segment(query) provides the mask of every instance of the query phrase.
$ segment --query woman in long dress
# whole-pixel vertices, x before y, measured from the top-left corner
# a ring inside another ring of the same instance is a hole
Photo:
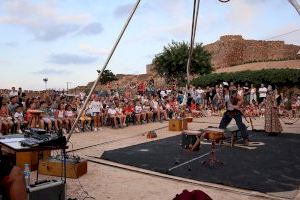
[[[272,86],[270,86],[269,85],[267,94],[264,104],[265,102],[265,109],[266,107],[265,116],[265,132],[270,135],[276,135],[282,132],[282,130],[283,130],[279,120],[279,113],[275,96],[276,95],[274,90],[272,90]]]

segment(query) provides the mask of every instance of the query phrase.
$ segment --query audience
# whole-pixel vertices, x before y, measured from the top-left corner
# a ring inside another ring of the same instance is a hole
[[[127,85],[121,86],[117,84],[115,87],[109,83],[109,91],[96,91],[92,96],[80,118],[79,122],[76,126],[75,131],[98,131],[105,126],[110,126],[114,128],[123,128],[132,124],[136,125],[190,116],[197,118],[199,117],[222,116],[226,107],[224,103],[223,84],[229,85],[230,92],[236,90],[245,99],[244,114],[251,117],[264,117],[265,109],[264,99],[265,97],[265,87],[263,83],[258,91],[252,83],[250,87],[246,84],[237,84],[224,82],[213,87],[207,87],[203,89],[199,87],[180,88],[175,85],[158,88],[154,86],[154,80],[147,82],[131,82]],[[7,90],[1,90],[0,99],[0,134],[22,133],[25,127],[35,127],[37,123],[40,128],[44,128],[51,132],[61,132],[65,134],[69,132],[77,116],[83,108],[83,104],[86,98],[86,93],[80,92],[76,95],[71,95],[67,94],[63,91],[59,92],[50,90],[32,94],[33,93],[24,92],[21,87],[17,92],[13,86],[11,91]],[[276,99],[281,117],[295,118],[299,117],[300,103],[300,96],[281,93],[276,95]],[[41,113],[40,117],[36,123],[33,123],[32,111],[39,110]]]

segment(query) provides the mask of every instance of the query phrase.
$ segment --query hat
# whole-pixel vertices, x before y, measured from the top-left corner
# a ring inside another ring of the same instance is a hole
[[[223,86],[227,85],[228,87],[229,85],[227,82],[223,82]]]

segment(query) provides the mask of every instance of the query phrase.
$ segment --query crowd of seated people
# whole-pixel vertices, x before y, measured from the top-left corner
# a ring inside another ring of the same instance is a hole
[[[139,83],[131,83],[122,87],[118,85],[110,86],[109,90],[101,91],[96,91],[92,96],[79,119],[79,123],[75,127],[75,132],[90,131],[101,131],[103,127],[123,128],[132,124],[136,125],[167,120],[180,117],[191,116],[196,118],[201,117],[222,116],[226,108],[224,101],[223,89],[222,84],[204,89],[193,87],[188,89],[172,86],[156,88],[152,82],[141,82]],[[51,132],[57,132],[68,133],[76,118],[81,112],[86,96],[85,92],[81,92],[76,95],[69,95],[62,91],[60,92],[51,90],[45,91],[38,96],[33,96],[22,91],[21,87],[17,92],[14,87],[10,90],[1,91],[0,98],[0,134],[18,133],[22,133],[25,128],[38,126]],[[264,84],[257,90],[252,84],[249,88],[247,84],[243,86],[230,83],[230,90],[235,90],[240,95],[244,97],[244,115],[252,117],[263,117],[265,109],[264,101],[265,93]],[[279,106],[279,114],[284,117],[297,117],[300,109],[300,96],[294,95],[289,99],[282,93],[276,97]],[[40,111],[39,118],[34,118],[33,111]],[[290,105],[290,110],[286,105]]]

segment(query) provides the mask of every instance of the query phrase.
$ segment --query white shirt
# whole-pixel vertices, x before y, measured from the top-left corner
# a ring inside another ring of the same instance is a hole
[[[250,94],[254,94],[252,95],[256,94],[256,88],[251,88],[250,93]]]
[[[73,111],[65,111],[65,116],[68,117],[73,117],[74,115]]]
[[[116,110],[115,108],[109,108],[108,110],[108,114],[113,115],[115,115],[117,111]]]
[[[135,112],[137,113],[141,113],[142,111],[142,107],[138,105],[136,106],[135,107]]]
[[[21,111],[20,113],[16,112],[15,111],[14,118],[16,121],[20,121],[20,122],[24,121],[23,113]]]
[[[158,102],[154,100],[152,100],[153,108],[154,109],[158,109]]]
[[[225,99],[225,103],[227,103],[227,110],[231,111],[235,109],[234,108],[232,102],[231,102],[229,94],[225,94],[224,101]]]
[[[90,107],[90,111],[93,113],[98,113],[96,112],[100,113],[101,111],[102,108],[103,110],[103,106],[101,102],[99,101],[92,101],[89,107]]]
[[[161,97],[163,98],[163,97],[167,96],[166,92],[163,90],[160,92]]]
[[[16,91],[10,91],[9,96],[9,97],[18,96],[18,92]]]
[[[267,88],[265,87],[261,88],[260,87],[258,93],[259,91],[259,97],[266,97],[267,92]]]

